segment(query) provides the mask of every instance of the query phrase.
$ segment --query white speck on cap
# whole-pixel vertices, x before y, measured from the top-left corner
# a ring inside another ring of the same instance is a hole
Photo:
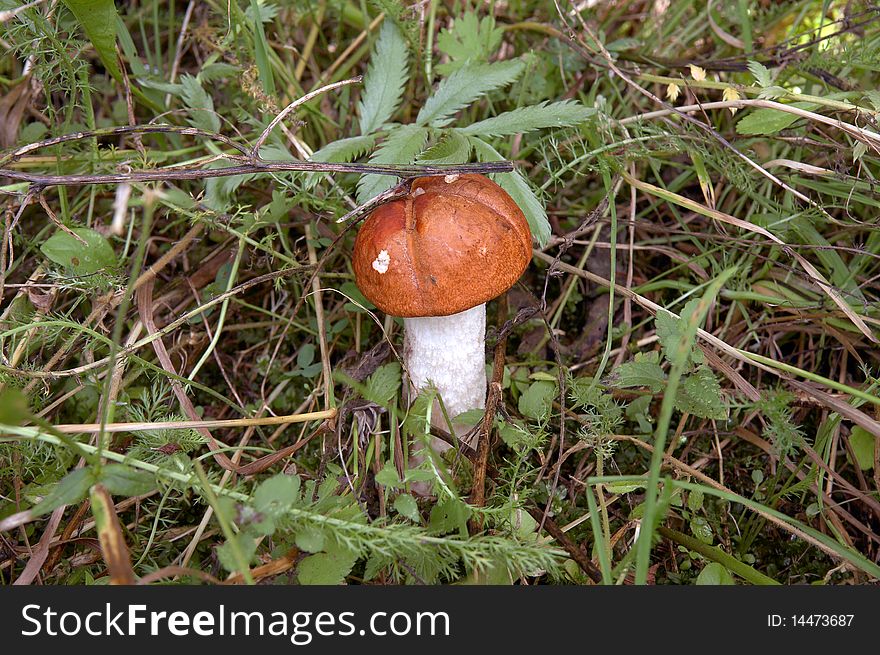
[[[458,180],[460,176],[457,174],[451,174],[444,176],[444,181],[447,183],[452,183]]]
[[[417,197],[426,193],[426,191],[422,188],[420,187],[415,189],[412,193],[412,197]]]
[[[372,263],[372,268],[380,274],[386,273],[390,264],[390,254],[385,250],[381,250],[374,261]]]

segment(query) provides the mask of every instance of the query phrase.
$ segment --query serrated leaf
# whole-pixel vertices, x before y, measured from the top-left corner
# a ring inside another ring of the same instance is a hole
[[[801,118],[794,114],[768,108],[760,108],[743,116],[736,124],[736,129],[739,134],[746,135],[771,135],[789,127]],[[806,110],[813,110],[817,106],[812,103],[792,103],[791,107],[796,107]]]
[[[379,367],[368,379],[365,386],[365,397],[373,402],[384,405],[393,399],[401,385],[401,368],[399,362],[392,362]]]
[[[340,163],[353,161],[364,155],[372,147],[375,142],[375,135],[363,135],[347,138],[339,139],[328,144],[314,153],[310,158],[310,161]],[[318,176],[321,174],[314,174],[312,175]]]
[[[485,61],[493,54],[500,44],[503,34],[503,28],[496,28],[494,17],[487,15],[480,21],[475,12],[466,12],[463,16],[456,18],[451,28],[442,30],[437,39],[437,46],[440,51],[448,55],[451,61],[436,66],[436,70],[442,75],[447,75],[469,63]]]
[[[851,431],[850,438],[850,445],[855,456],[857,465],[863,470],[868,470],[874,467],[874,457],[876,437],[860,426],[854,426]]]
[[[521,107],[458,129],[462,134],[488,136],[503,136],[529,132],[541,129],[549,128],[570,127],[581,123],[598,113],[595,108],[587,107],[575,101],[567,100],[549,104],[545,101],[536,105]]]
[[[696,584],[701,586],[712,585],[734,585],[735,581],[729,570],[721,564],[717,562],[711,562],[705,566],[696,579]]]
[[[116,43],[118,13],[113,0],[63,0],[64,4],[69,8],[94,47],[105,68],[112,76],[116,80],[121,83],[123,79],[122,73],[117,60]]]
[[[417,523],[420,523],[420,516],[418,506],[416,501],[410,494],[401,494],[394,500],[394,509],[401,515]]]
[[[546,245],[551,233],[551,229],[544,206],[538,199],[527,180],[517,171],[492,175],[492,179],[506,191],[523,212],[528,222],[532,236],[541,248]],[[494,148],[481,139],[474,137],[469,138],[480,161],[496,161],[504,159]]]
[[[720,385],[709,367],[699,367],[693,374],[684,377],[675,399],[675,407],[681,411],[703,418],[722,420],[727,419],[727,408],[722,397]]]
[[[758,86],[765,87],[772,85],[772,76],[768,68],[759,62],[750,59],[747,64],[747,68],[752,74]]]
[[[428,132],[425,128],[414,125],[402,125],[394,128],[389,135],[369,159],[370,163],[379,164],[411,164],[418,155],[423,151]],[[357,197],[358,203],[364,203],[395,184],[396,180],[395,176],[370,174],[361,176],[358,182],[358,190]]]
[[[214,110],[213,99],[202,87],[198,79],[191,75],[185,74],[180,77],[181,93],[181,98],[190,111],[187,117],[188,122],[194,127],[210,132],[220,132],[220,119]]]
[[[433,95],[429,97],[417,116],[416,123],[420,125],[430,125],[434,127],[442,127],[451,123],[454,114],[483,96],[490,91],[511,84],[523,71],[523,62],[518,59],[496,63],[465,66],[441,81]]]
[[[256,551],[258,543],[254,537],[245,533],[240,533],[233,536],[232,540],[229,540],[217,548],[217,553],[220,564],[226,571],[235,572],[239,570],[235,553],[234,545],[230,542],[234,541],[242,555],[245,562],[250,563]]]
[[[391,119],[398,106],[408,78],[408,52],[406,43],[399,29],[392,21],[387,20],[383,23],[364,78],[364,91],[359,104],[360,128],[362,136],[375,131]]]
[[[343,583],[345,578],[351,571],[357,559],[357,555],[341,548],[335,548],[331,551],[320,553],[304,558],[297,567],[297,575],[300,585],[338,585]]]
[[[444,131],[438,142],[422,152],[417,159],[417,163],[424,164],[451,164],[466,163],[470,157],[471,147],[470,141],[456,130]]]
[[[154,476],[146,471],[139,470],[123,464],[115,463],[103,466],[100,481],[111,494],[120,496],[131,497],[146,494],[156,488]]]
[[[90,488],[95,482],[95,478],[91,468],[80,468],[72,471],[54,485],[47,495],[31,510],[31,514],[36,517],[49,513],[62,506],[78,503],[85,498]]]
[[[665,387],[666,381],[666,375],[659,363],[659,353],[655,352],[648,353],[637,353],[633,361],[624,363],[615,370],[612,380],[612,386],[620,388],[636,388],[647,387],[650,391],[657,393]]]
[[[518,409],[524,416],[538,420],[542,420],[546,418],[550,411],[554,397],[556,396],[557,390],[556,384],[552,382],[542,380],[537,381],[530,385],[522,395],[521,393],[518,403]]]
[[[72,228],[71,231],[76,237],[64,231],[58,231],[41,245],[40,250],[48,259],[55,263],[70,269],[74,275],[89,275],[101,271],[114,271],[117,267],[117,260],[115,252],[107,239],[99,233],[89,228]]]

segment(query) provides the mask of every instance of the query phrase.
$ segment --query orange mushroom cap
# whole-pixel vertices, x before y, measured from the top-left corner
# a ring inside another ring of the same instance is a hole
[[[353,265],[357,285],[365,296],[385,313],[402,317],[446,316],[464,311],[498,296],[510,288],[523,273],[531,258],[531,234],[524,214],[509,195],[497,184],[482,174],[416,178],[408,195],[382,205],[372,212],[361,227],[354,246]]]

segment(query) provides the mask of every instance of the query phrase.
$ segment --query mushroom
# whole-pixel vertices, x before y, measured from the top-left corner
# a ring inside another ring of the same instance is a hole
[[[404,318],[404,363],[413,397],[430,383],[437,390],[451,418],[471,409],[484,408],[487,390],[485,348],[486,302],[506,292],[519,278],[531,259],[531,235],[524,213],[501,187],[483,175],[470,174],[416,178],[406,196],[377,207],[366,219],[357,237],[352,258],[357,285],[365,296],[386,314]],[[434,424],[445,425],[439,412],[435,412]]]

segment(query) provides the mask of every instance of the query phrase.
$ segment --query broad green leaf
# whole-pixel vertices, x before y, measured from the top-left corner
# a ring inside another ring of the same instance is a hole
[[[850,443],[858,465],[863,470],[868,470],[874,467],[874,461],[875,443],[877,438],[866,430],[858,426],[854,426],[851,431],[850,438]]]
[[[528,388],[520,397],[518,403],[518,409],[524,416],[538,420],[542,420],[546,418],[552,406],[552,402],[557,393],[557,388],[555,383],[541,380],[533,383]]]
[[[254,494],[254,506],[256,510],[274,517],[280,516],[289,507],[299,502],[301,481],[297,475],[276,474],[259,485]]]
[[[394,509],[401,515],[417,523],[420,523],[420,516],[418,506],[416,501],[411,495],[403,493],[399,495],[394,502]]]
[[[428,132],[425,128],[414,125],[402,125],[394,127],[388,137],[373,154],[369,161],[375,164],[394,164],[407,165],[412,163],[417,155],[422,152]],[[398,179],[390,175],[379,175],[369,174],[361,177],[358,183],[358,190],[357,197],[358,203],[364,203],[394,185]]]
[[[699,299],[695,298],[688,301],[681,310],[679,317],[664,311],[658,311],[655,317],[655,325],[656,333],[661,344],[664,357],[671,363],[675,364],[675,359],[680,343],[687,331],[687,322],[699,303]],[[693,363],[702,363],[703,359],[702,352],[693,345],[687,357]]]
[[[391,362],[380,367],[367,379],[365,397],[370,400],[378,404],[384,405],[393,399],[401,385],[401,368],[399,362]]]
[[[430,513],[429,524],[429,529],[432,534],[448,534],[456,532],[463,538],[468,538],[467,521],[471,515],[471,510],[467,505],[457,498],[448,498],[433,507]]]
[[[146,471],[139,470],[123,464],[116,463],[103,466],[100,481],[111,494],[116,495],[130,497],[146,494],[156,488],[154,476]]]
[[[631,388],[646,387],[655,393],[664,388],[666,381],[666,375],[659,363],[659,353],[655,351],[648,353],[637,353],[632,362],[624,363],[613,372],[611,385],[620,388]]]
[[[536,105],[521,107],[458,129],[462,134],[485,136],[503,136],[529,132],[546,128],[554,128],[574,126],[585,121],[597,113],[595,109],[570,100],[548,104],[546,101]]]
[[[517,170],[510,173],[495,174],[490,177],[507,192],[522,210],[528,222],[533,239],[542,247],[546,244],[549,239],[551,232],[549,221],[544,206],[538,199],[527,180]],[[497,161],[505,158],[490,145],[476,137],[468,137],[480,161]]]
[[[95,477],[91,468],[80,468],[72,471],[54,485],[50,491],[31,511],[33,516],[39,516],[49,513],[62,506],[78,503],[85,498],[90,488],[95,482]]]
[[[720,385],[709,367],[701,366],[694,373],[683,378],[675,400],[675,407],[681,411],[703,418],[722,420],[727,419],[727,408],[722,398]]]
[[[771,135],[787,128],[801,118],[793,113],[768,108],[760,108],[745,115],[736,125],[737,132],[742,135]],[[816,104],[798,102],[790,106],[806,110],[816,109]]]
[[[707,520],[701,517],[696,517],[690,521],[689,525],[692,535],[702,542],[711,545],[714,539],[713,533],[712,529]]]
[[[217,549],[217,553],[220,564],[226,571],[233,572],[239,571],[237,560],[235,556],[234,545],[238,545],[237,546],[242,555],[245,562],[250,563],[256,551],[258,543],[254,537],[245,533],[240,533],[233,536],[232,540],[226,542]]]
[[[297,568],[297,576],[301,585],[338,585],[343,583],[345,578],[350,572],[357,560],[357,555],[341,548],[335,548],[328,552],[318,553],[305,558],[300,562]]]
[[[307,527],[297,531],[295,538],[296,545],[301,550],[312,553],[318,553],[324,548],[325,542],[325,536],[321,531],[311,527]]]
[[[48,259],[55,263],[70,269],[75,276],[89,275],[101,271],[111,272],[117,268],[117,260],[115,252],[107,239],[99,233],[89,228],[71,228],[74,236],[64,231],[58,231],[41,245],[40,250]]]
[[[375,480],[377,483],[387,487],[396,488],[401,487],[402,484],[395,466],[391,462],[387,462],[384,466],[375,476]]]
[[[63,0],[65,5],[69,8],[93,45],[106,70],[119,82],[123,81],[122,73],[117,60],[116,47],[116,41],[117,11],[113,0]]]
[[[428,98],[418,115],[416,122],[420,125],[430,125],[434,127],[442,127],[451,123],[454,114],[483,96],[490,91],[508,85],[520,75],[523,69],[523,62],[519,60],[511,60],[497,63],[466,66],[456,71],[440,82],[434,94]]]
[[[728,569],[718,562],[709,562],[703,569],[698,576],[696,582],[697,585],[734,585],[735,583],[733,576]]]
[[[361,135],[367,135],[375,131],[390,120],[398,106],[408,78],[408,55],[406,43],[399,29],[392,21],[387,20],[383,23],[364,78],[364,89],[359,106]]]
[[[213,99],[202,87],[198,79],[191,75],[185,74],[180,77],[181,91],[181,97],[186,106],[190,109],[188,120],[192,126],[209,132],[220,132],[220,118],[214,110]]]
[[[18,389],[14,387],[8,387],[0,391],[0,424],[12,426],[22,425],[31,415],[29,404],[26,396]]]
[[[466,163],[470,157],[471,147],[470,141],[455,130],[451,130],[443,133],[438,142],[421,153],[416,162],[422,164],[451,164]]]

